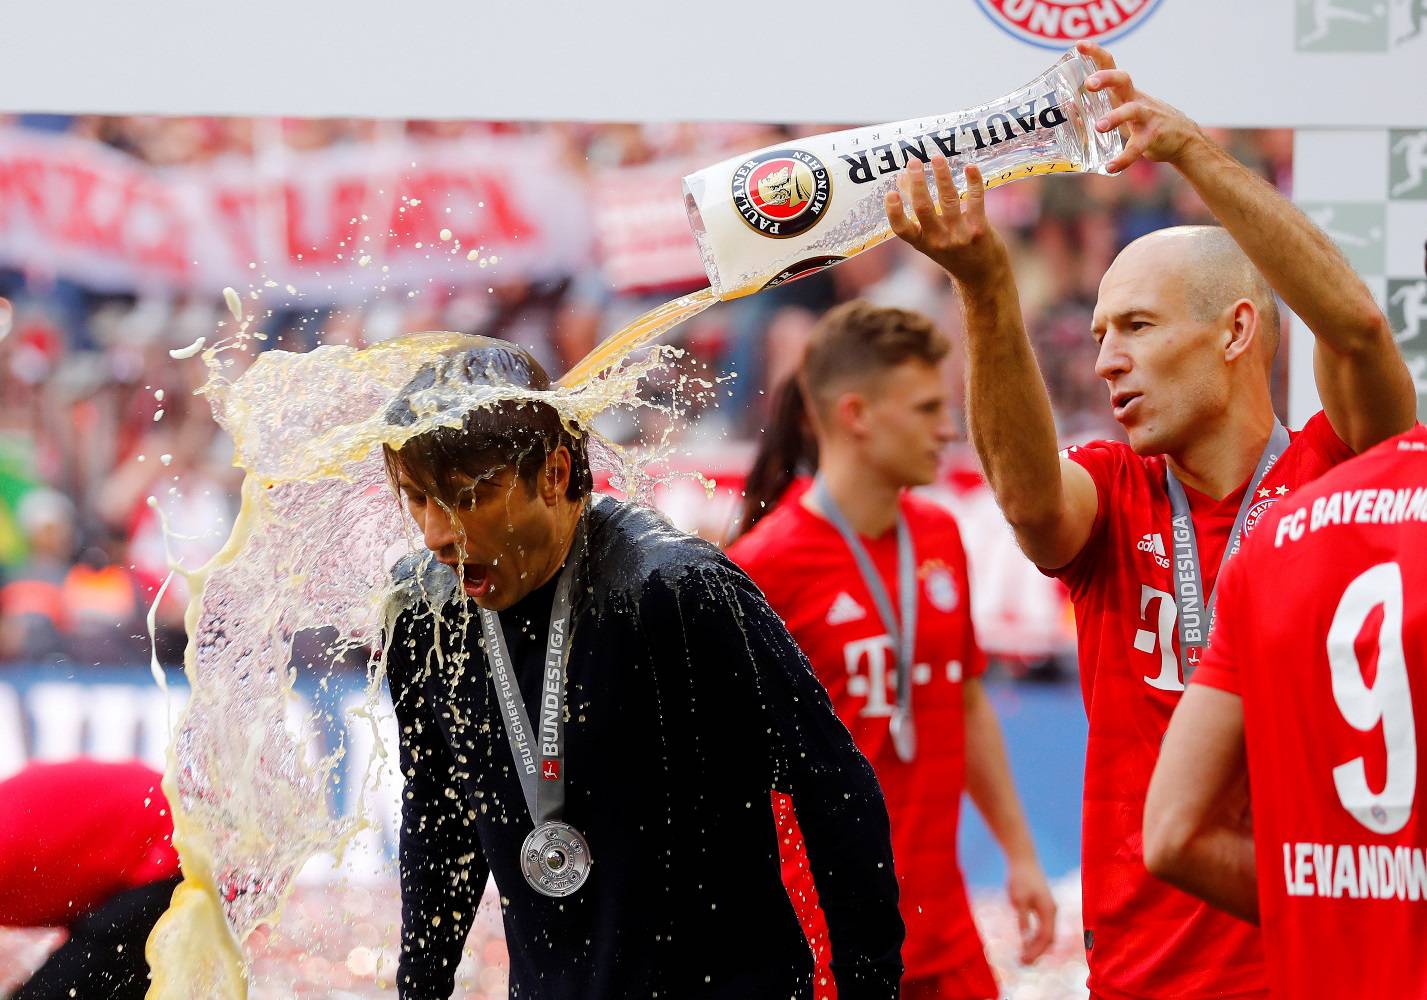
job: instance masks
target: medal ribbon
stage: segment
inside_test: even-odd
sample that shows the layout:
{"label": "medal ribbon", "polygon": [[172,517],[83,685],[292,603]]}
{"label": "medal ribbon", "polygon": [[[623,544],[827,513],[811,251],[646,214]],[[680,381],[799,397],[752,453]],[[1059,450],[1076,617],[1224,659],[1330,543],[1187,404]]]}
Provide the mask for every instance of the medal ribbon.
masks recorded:
{"label": "medal ribbon", "polygon": [[[1186,685],[1195,669],[1190,657],[1190,650],[1207,647],[1213,622],[1215,593],[1211,592],[1206,599],[1195,531],[1187,496],[1182,485],[1166,461],[1166,483],[1171,509],[1171,532],[1181,666]],[[1289,433],[1276,419],[1273,430],[1248,486],[1223,554],[1216,579],[1215,592],[1225,564],[1239,549],[1247,516],[1262,480],[1290,444]]]}
{"label": "medal ribbon", "polygon": [[540,691],[540,732],[536,733],[512,669],[510,653],[496,612],[480,609],[485,651],[502,709],[502,719],[529,812],[535,825],[561,819],[565,801],[564,770],[564,678],[572,638],[571,589],[586,526],[582,518],[556,588],[552,607]]}
{"label": "medal ribbon", "polygon": [[853,556],[863,581],[871,596],[889,636],[893,639],[897,671],[897,712],[902,726],[912,726],[912,673],[917,621],[917,592],[914,548],[909,530],[899,508],[896,521],[898,560],[897,566],[900,619],[894,612],[891,600],[881,577],[861,541],[833,499],[824,479],[820,475],[815,477],[812,487],[813,498],[843,539]]}

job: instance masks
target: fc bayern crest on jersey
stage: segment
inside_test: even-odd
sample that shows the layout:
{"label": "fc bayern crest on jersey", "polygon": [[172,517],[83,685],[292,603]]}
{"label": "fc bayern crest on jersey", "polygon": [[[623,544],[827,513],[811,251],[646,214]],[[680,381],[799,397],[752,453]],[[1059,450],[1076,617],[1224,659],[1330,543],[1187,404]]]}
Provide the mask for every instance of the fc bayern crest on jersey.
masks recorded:
{"label": "fc bayern crest on jersey", "polygon": [[1244,537],[1248,536],[1258,522],[1277,501],[1277,497],[1270,498],[1261,500],[1251,506],[1245,517],[1243,532]]}
{"label": "fc bayern crest on jersey", "polygon": [[977,4],[998,27],[1022,41],[1044,48],[1063,50],[1080,41],[1111,42],[1135,29],[1154,12],[1162,0],[976,0]]}
{"label": "fc bayern crest on jersey", "polygon": [[929,600],[936,609],[944,613],[950,613],[956,609],[959,599],[959,592],[954,577],[946,566],[936,566],[928,574],[925,581],[926,592]]}
{"label": "fc bayern crest on jersey", "polygon": [[823,216],[831,195],[831,174],[819,158],[803,150],[783,148],[756,155],[740,165],[733,175],[731,195],[736,209],[746,224],[761,235],[780,239],[796,236],[812,228]]}

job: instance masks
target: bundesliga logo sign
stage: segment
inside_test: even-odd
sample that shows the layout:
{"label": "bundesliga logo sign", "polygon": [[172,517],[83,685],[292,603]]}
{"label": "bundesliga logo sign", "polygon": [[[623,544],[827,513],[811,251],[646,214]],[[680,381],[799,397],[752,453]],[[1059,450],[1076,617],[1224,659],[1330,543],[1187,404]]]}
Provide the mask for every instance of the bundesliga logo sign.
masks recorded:
{"label": "bundesliga logo sign", "polygon": [[1078,41],[1089,40],[1104,43],[1120,38],[1143,22],[1159,4],[1161,0],[977,0],[977,4],[997,26],[1025,42],[1045,48],[1064,49]]}

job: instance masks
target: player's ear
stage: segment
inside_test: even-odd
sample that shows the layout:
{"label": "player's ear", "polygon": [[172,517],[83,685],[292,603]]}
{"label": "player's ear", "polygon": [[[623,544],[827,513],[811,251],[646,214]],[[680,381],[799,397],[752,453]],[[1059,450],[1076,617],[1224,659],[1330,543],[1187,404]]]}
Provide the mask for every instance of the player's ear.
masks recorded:
{"label": "player's ear", "polygon": [[1247,354],[1256,346],[1261,335],[1261,319],[1256,308],[1252,302],[1246,298],[1237,300],[1228,309],[1225,322],[1223,343],[1224,357],[1227,362],[1232,362]]}
{"label": "player's ear", "polygon": [[847,391],[838,396],[833,405],[832,410],[834,421],[846,433],[857,435],[864,434],[867,426],[867,400],[861,393]]}
{"label": "player's ear", "polygon": [[569,449],[562,444],[547,458],[538,483],[539,495],[546,504],[552,506],[567,492],[572,472],[572,461]]}

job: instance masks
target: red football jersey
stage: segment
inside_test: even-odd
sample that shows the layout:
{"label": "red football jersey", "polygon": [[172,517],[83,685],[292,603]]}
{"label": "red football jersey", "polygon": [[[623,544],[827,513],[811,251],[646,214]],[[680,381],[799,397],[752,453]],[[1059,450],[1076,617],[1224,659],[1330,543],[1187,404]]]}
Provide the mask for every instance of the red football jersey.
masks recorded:
{"label": "red football jersey", "polygon": [[[900,506],[913,540],[919,594],[912,695],[918,745],[916,758],[908,764],[897,757],[888,729],[897,694],[893,644],[847,545],[830,522],[806,509],[800,502],[807,484],[800,484],[729,552],[757,583],[809,659],[841,718],[877,772],[887,802],[907,937],[903,949],[906,980],[941,977],[968,984],[964,997],[995,997],[997,989],[972,918],[955,852],[964,775],[964,708],[962,679],[984,672],[985,660],[976,642],[970,612],[966,560],[956,522],[947,510],[923,498],[904,494]],[[779,813],[785,879],[819,959],[817,997],[831,993],[823,924],[791,810],[784,801]],[[894,607],[898,607],[896,531],[889,531],[877,539],[861,539],[880,574]]]}
{"label": "red football jersey", "polygon": [[[1097,487],[1098,509],[1089,541],[1071,563],[1054,573],[1068,585],[1075,608],[1082,693],[1089,721],[1082,821],[1083,917],[1091,993],[1106,998],[1203,998],[1253,995],[1266,989],[1259,930],[1151,877],[1143,863],[1142,820],[1147,788],[1169,720],[1183,690],[1177,635],[1178,610],[1173,596],[1171,516],[1163,457],[1141,458],[1124,443],[1096,442],[1069,449],[1066,454],[1089,472]],[[1300,430],[1263,480],[1246,521],[1246,536],[1274,503],[1352,455],[1320,411]],[[1220,561],[1248,483],[1218,502],[1187,487],[1206,593],[1212,593]]]}
{"label": "red football jersey", "polygon": [[1420,426],[1322,478],[1278,507],[1226,571],[1212,646],[1192,681],[1240,694],[1243,699],[1262,927],[1271,992],[1276,996],[1354,998],[1427,997],[1427,816],[1417,809],[1418,784],[1427,778],[1427,431]]}
{"label": "red football jersey", "polygon": [[65,926],[92,907],[119,892],[179,874],[179,862],[171,842],[172,821],[161,786],[162,775],[139,763],[107,763],[83,759],[58,763],[32,764],[0,784],[0,926]]}

